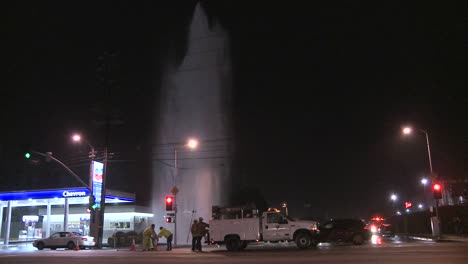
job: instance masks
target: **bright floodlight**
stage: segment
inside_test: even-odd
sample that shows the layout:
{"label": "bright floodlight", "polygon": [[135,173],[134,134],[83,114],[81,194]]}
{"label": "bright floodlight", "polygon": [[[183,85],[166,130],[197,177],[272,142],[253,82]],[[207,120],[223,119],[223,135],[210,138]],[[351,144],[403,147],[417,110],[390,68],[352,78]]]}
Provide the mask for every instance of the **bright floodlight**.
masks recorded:
{"label": "bright floodlight", "polygon": [[411,133],[412,131],[413,130],[409,127],[405,127],[405,129],[404,127],[402,131],[404,135],[405,133],[406,135]]}
{"label": "bright floodlight", "polygon": [[423,178],[421,181],[421,182],[423,185],[427,185],[428,181],[428,179],[427,178]]}
{"label": "bright floodlight", "polygon": [[391,198],[392,202],[393,201],[397,200],[397,196],[394,194],[392,194],[390,198]]}
{"label": "bright floodlight", "polygon": [[193,149],[197,148],[198,144],[198,140],[194,139],[189,139],[187,145],[189,148]]}
{"label": "bright floodlight", "polygon": [[73,141],[78,142],[81,140],[81,136],[77,134],[76,134],[72,136]]}

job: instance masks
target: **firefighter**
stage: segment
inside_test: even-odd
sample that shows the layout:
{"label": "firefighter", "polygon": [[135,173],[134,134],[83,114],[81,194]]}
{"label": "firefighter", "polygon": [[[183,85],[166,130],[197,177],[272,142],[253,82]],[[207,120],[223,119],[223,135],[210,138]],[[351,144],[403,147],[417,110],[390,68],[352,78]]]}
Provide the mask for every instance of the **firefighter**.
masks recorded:
{"label": "firefighter", "polygon": [[198,251],[202,251],[201,239],[208,233],[208,230],[209,224],[208,224],[202,221],[205,220],[201,217],[199,217],[197,232],[197,237],[196,248]]}
{"label": "firefighter", "polygon": [[149,250],[148,251],[153,250],[153,240],[156,236],[155,228],[155,224],[152,224],[151,226],[146,229],[145,230],[143,233],[143,251]]}
{"label": "firefighter", "polygon": [[198,220],[195,219],[191,227],[192,241],[192,251],[195,251],[197,243],[198,240],[197,240],[200,235],[199,236],[198,229]]}

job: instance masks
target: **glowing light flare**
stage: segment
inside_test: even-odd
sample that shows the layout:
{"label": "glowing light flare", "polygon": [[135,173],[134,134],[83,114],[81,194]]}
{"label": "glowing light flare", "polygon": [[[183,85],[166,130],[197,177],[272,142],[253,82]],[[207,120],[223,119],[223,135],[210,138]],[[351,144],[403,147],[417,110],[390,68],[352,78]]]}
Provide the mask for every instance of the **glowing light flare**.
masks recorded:
{"label": "glowing light flare", "polygon": [[382,244],[382,240],[380,236],[376,235],[372,235],[371,239],[371,243],[376,245],[380,245]]}
{"label": "glowing light flare", "polygon": [[437,183],[433,185],[433,190],[436,191],[440,191],[441,189],[441,185]]}
{"label": "glowing light flare", "polygon": [[77,134],[75,134],[72,136],[72,140],[76,142],[80,142],[81,140],[81,136]]}
{"label": "glowing light flare", "polygon": [[427,185],[428,183],[428,179],[427,178],[423,178],[421,181],[421,182],[423,185]]}
{"label": "glowing light flare", "polygon": [[407,135],[412,133],[412,128],[408,127],[404,127],[402,130],[403,134]]}
{"label": "glowing light flare", "polygon": [[187,143],[187,146],[192,149],[193,149],[197,148],[199,143],[198,140],[194,139],[189,139]]}
{"label": "glowing light flare", "polygon": [[390,198],[392,201],[396,201],[397,199],[397,195],[393,194],[392,194]]}

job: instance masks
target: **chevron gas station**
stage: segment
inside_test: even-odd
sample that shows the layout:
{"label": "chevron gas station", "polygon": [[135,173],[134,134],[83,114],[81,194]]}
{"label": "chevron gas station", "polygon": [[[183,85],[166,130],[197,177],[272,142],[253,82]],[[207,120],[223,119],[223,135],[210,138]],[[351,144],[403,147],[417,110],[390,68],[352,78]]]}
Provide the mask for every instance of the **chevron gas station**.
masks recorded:
{"label": "chevron gas station", "polygon": [[[85,235],[89,234],[91,209],[89,207],[89,198],[90,194],[88,188],[78,187],[74,188],[39,190],[32,190],[5,192],[0,192],[0,235],[6,246],[10,241],[27,241],[50,236],[53,232],[62,231],[70,231],[79,232]],[[106,211],[104,215],[103,234],[103,242],[106,243],[108,237],[119,231],[138,231],[145,228],[153,214],[146,209],[135,205],[135,195],[130,193],[116,191],[108,189],[105,196]]]}

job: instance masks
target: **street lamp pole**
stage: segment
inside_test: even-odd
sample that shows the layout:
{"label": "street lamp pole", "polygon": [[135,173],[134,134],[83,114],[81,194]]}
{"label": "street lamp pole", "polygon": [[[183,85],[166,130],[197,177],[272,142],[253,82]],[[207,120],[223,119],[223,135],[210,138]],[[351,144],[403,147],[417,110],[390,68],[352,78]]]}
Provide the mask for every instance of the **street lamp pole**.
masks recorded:
{"label": "street lamp pole", "polygon": [[430,172],[432,176],[433,170],[432,165],[431,154],[429,141],[429,137],[427,131],[423,130],[420,130],[425,133],[427,146],[428,154],[428,158],[429,160]]}
{"label": "street lamp pole", "polygon": [[[428,131],[421,129],[418,128],[418,130],[424,133],[426,138],[426,142],[428,155],[430,172],[432,180],[433,180],[434,177],[432,163],[430,147]],[[439,202],[438,199],[435,199],[435,215],[438,228],[437,229],[439,233],[440,227],[440,220],[439,216],[438,207]],[[403,133],[406,134],[410,134],[412,131],[413,130],[409,127],[405,127],[404,129],[403,127]],[[433,234],[435,235],[436,232],[434,231],[435,229],[433,228]],[[436,236],[440,236],[440,233],[436,235]]]}
{"label": "street lamp pole", "polygon": [[[101,245],[99,241],[100,241],[100,229],[102,225],[101,221],[104,219],[101,216],[100,211],[98,212],[91,208],[90,213],[90,226],[88,235],[92,236],[96,238],[98,249]],[[72,136],[73,141],[78,142],[84,141],[88,145],[91,150],[89,153],[90,162],[89,177],[89,185],[90,195],[95,199],[93,191],[94,187],[93,186],[93,176],[94,160],[96,156],[96,152],[94,146],[90,144],[87,140],[82,138],[78,133]],[[107,148],[104,154],[105,160],[105,164],[107,160],[106,158],[107,156]],[[99,205],[100,209],[98,210],[102,210],[102,205]],[[105,174],[106,167],[104,167],[104,172]],[[101,199],[102,202],[102,196]]]}
{"label": "street lamp pole", "polygon": [[[177,218],[177,211],[178,207],[177,202],[177,192],[174,192],[174,245],[176,248],[177,244]],[[174,169],[175,167],[174,178],[173,183],[176,188],[176,180],[178,175],[177,160],[177,146],[175,146],[174,149]]]}
{"label": "street lamp pole", "polygon": [[[173,188],[174,200],[174,246],[177,246],[177,216],[178,206],[177,197],[177,186],[178,166],[177,162],[178,160],[178,149],[177,151],[178,146],[183,146],[181,145],[175,144],[174,147],[174,169],[175,169],[173,182],[174,186]],[[191,149],[194,149],[198,147],[198,140],[194,139],[189,139],[187,143],[183,145]]]}

